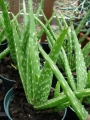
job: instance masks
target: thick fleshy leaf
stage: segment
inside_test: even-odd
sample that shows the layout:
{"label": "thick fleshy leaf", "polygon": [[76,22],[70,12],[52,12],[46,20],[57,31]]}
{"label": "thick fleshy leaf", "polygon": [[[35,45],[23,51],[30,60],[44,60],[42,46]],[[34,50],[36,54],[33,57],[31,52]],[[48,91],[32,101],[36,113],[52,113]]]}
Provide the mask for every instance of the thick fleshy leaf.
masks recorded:
{"label": "thick fleshy leaf", "polygon": [[75,58],[76,62],[76,68],[77,82],[77,90],[81,90],[85,88],[87,81],[87,71],[85,70],[87,70],[84,59],[80,46],[79,41],[78,43],[78,39],[73,27],[72,28],[72,36],[74,44],[75,55],[76,59]]}
{"label": "thick fleshy leaf", "polygon": [[[41,72],[41,74],[39,80],[39,86],[38,90],[40,94],[40,98],[38,95],[37,98],[38,100],[37,101],[41,102],[45,102],[47,100],[50,90],[52,82],[53,73],[51,69],[51,68],[47,62],[45,62],[44,66]],[[50,52],[49,56],[56,64],[58,56],[60,51],[60,49],[63,43],[65,35],[66,35],[67,31],[67,28],[66,30],[62,30],[64,31],[62,32],[57,40],[52,48],[51,52]]]}
{"label": "thick fleshy leaf", "polygon": [[7,37],[8,38],[8,42],[10,50],[11,55],[13,60],[15,61],[16,57],[15,52],[14,40],[12,27],[11,23],[7,9],[5,4],[4,0],[0,0],[0,3],[2,10],[4,21],[5,28]]}
{"label": "thick fleshy leaf", "polygon": [[[38,83],[37,85],[36,81],[39,82],[35,79],[38,77],[36,77],[37,75],[40,76],[40,64],[38,50],[37,40],[36,31],[34,16],[33,11],[32,5],[32,1],[30,0],[28,2],[29,13],[28,17],[30,21],[30,37],[28,38],[27,53],[28,53],[27,58],[28,63],[27,64],[27,83],[30,83],[31,80],[31,85],[29,84],[32,88],[31,87],[32,91],[31,89],[32,95],[32,102],[36,103],[36,97],[35,93],[37,93],[36,90],[37,86],[38,88]],[[28,93],[29,95],[29,91],[28,89]]]}

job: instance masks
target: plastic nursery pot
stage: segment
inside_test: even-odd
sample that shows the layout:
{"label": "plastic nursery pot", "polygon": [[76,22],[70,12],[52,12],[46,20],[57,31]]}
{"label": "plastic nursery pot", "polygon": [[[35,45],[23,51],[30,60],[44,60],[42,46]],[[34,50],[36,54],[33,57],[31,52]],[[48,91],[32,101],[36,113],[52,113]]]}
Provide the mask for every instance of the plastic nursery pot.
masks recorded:
{"label": "plastic nursery pot", "polygon": [[[4,109],[9,120],[13,120],[10,116],[9,112],[9,108],[10,102],[14,97],[14,91],[13,93],[14,88],[12,87],[6,94],[4,100]],[[64,112],[63,118],[60,120],[65,120],[65,119],[67,112],[67,107]]]}
{"label": "plastic nursery pot", "polygon": [[12,120],[11,116],[10,118],[9,110],[9,106],[10,102],[14,97],[13,90],[13,86],[6,94],[4,100],[4,109],[7,116],[9,120]]}
{"label": "plastic nursery pot", "polygon": [[7,78],[2,76],[1,74],[0,77],[0,78],[3,82],[5,88],[5,92],[6,94],[8,90],[11,89],[16,82],[15,80],[11,80]]}
{"label": "plastic nursery pot", "polygon": [[0,101],[0,120],[8,120],[6,113],[4,111],[3,105],[3,101]]}
{"label": "plastic nursery pot", "polygon": [[4,51],[7,47],[8,45],[8,44],[7,40],[5,40],[1,43],[0,44],[0,52]]}
{"label": "plastic nursery pot", "polygon": [[79,120],[78,116],[77,115],[73,109],[72,107],[68,107],[67,109],[67,113],[65,119],[66,120]]}

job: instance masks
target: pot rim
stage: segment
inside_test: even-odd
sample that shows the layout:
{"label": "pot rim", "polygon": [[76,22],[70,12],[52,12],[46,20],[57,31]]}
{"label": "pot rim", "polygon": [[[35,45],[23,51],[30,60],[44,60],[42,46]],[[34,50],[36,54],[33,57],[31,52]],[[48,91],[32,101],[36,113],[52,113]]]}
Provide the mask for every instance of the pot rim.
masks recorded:
{"label": "pot rim", "polygon": [[[8,115],[9,120],[13,120],[10,115],[9,112],[9,106],[10,102],[14,97],[14,92],[13,94],[14,87],[12,87],[6,94],[4,98],[4,109],[6,113],[7,117]],[[64,120],[67,113],[67,108],[65,108],[65,111],[63,116],[61,120]]]}

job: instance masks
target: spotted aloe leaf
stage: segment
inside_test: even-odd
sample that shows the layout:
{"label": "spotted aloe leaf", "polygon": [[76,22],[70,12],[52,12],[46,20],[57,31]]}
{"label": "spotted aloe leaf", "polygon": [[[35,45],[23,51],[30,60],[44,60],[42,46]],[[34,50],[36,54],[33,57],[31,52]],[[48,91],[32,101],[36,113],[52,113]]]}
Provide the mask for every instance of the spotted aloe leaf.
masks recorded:
{"label": "spotted aloe leaf", "polygon": [[76,86],[75,81],[72,74],[69,64],[67,56],[63,48],[62,49],[63,58],[65,69],[66,75],[68,82],[70,85],[72,89],[72,90],[76,91]]}
{"label": "spotted aloe leaf", "polygon": [[[32,102],[36,102],[35,99],[36,95],[35,97],[35,89],[37,86],[37,82],[39,81],[35,79],[39,77],[35,77],[40,75],[40,64],[39,60],[40,62],[39,58],[38,49],[37,41],[36,30],[34,17],[32,5],[32,1],[30,0],[28,2],[29,9],[29,13],[30,27],[30,36],[28,40],[28,44],[27,51],[28,55],[27,56],[27,71],[26,69],[27,77],[26,75],[27,79],[27,85],[31,80],[31,84],[28,84],[31,86],[30,90],[31,88],[32,98]],[[28,88],[27,92],[28,90],[28,94],[30,94],[29,91],[30,91]]]}
{"label": "spotted aloe leaf", "polygon": [[10,51],[12,58],[14,61],[16,59],[15,50],[14,41],[13,34],[12,27],[9,16],[6,6],[4,0],[1,0],[0,2],[0,6],[1,6],[4,20],[4,22],[6,33],[8,40]]}
{"label": "spotted aloe leaf", "polygon": [[[48,63],[46,61],[44,65],[44,66],[41,72],[39,80],[39,85],[38,90],[40,94],[41,95],[37,96],[37,101],[44,102],[47,100],[50,90],[52,81],[53,73]],[[50,52],[49,56],[56,64],[58,56],[60,51],[60,49],[64,40],[64,38],[67,32],[67,28],[66,30],[63,30],[62,35],[61,33],[59,37],[52,48],[51,52]]]}
{"label": "spotted aloe leaf", "polygon": [[1,43],[2,42],[4,37],[5,37],[5,27],[0,33],[0,45]]}
{"label": "spotted aloe leaf", "polygon": [[30,21],[28,21],[27,12],[26,11],[26,7],[25,0],[23,0],[23,13],[24,11],[23,16],[24,16],[23,20],[24,24],[23,23],[24,30],[22,31],[24,35],[22,37],[23,50],[25,53],[26,49],[27,39],[29,38],[30,34],[30,24],[29,26]]}
{"label": "spotted aloe leaf", "polygon": [[54,98],[59,96],[60,94],[60,83],[61,82],[57,81],[54,92]]}
{"label": "spotted aloe leaf", "polygon": [[[64,49],[66,49],[68,56],[67,54],[69,63],[70,67],[72,64],[71,65],[72,61],[71,63],[72,59],[72,42],[70,32],[68,29],[67,36],[67,42],[65,42],[64,47],[63,45]],[[68,25],[63,15],[61,14],[62,21],[64,25],[65,29]]]}
{"label": "spotted aloe leaf", "polygon": [[76,68],[77,82],[77,90],[81,90],[85,88],[87,81],[87,73],[86,68],[87,70],[85,63],[83,55],[81,51],[80,44],[79,44],[77,36],[74,30],[73,25],[72,27],[72,36],[74,43],[75,57],[76,57],[75,61],[76,59]]}
{"label": "spotted aloe leaf", "polygon": [[25,92],[26,94],[26,80],[25,82],[26,78],[25,80],[25,73],[24,75],[25,69],[24,71],[25,65],[24,67],[25,58],[23,57],[25,57],[23,52],[22,49],[22,45],[21,47],[19,36],[16,29],[15,23],[11,24],[13,25],[13,29],[14,43],[15,47],[16,59],[18,67],[18,68],[22,82]]}
{"label": "spotted aloe leaf", "polygon": [[85,59],[89,54],[90,52],[90,48],[89,45],[90,47],[90,42],[88,42],[84,47],[82,50],[82,52]]}

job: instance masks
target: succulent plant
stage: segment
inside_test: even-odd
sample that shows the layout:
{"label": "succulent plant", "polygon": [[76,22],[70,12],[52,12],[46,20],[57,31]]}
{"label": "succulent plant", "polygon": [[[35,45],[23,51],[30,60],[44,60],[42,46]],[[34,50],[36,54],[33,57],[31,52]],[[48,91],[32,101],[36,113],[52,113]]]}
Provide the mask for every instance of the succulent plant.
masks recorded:
{"label": "succulent plant", "polygon": [[[28,0],[28,9],[29,7],[28,13],[28,17],[27,15],[25,5],[25,0],[23,0],[24,12],[23,18],[24,16],[23,25],[23,30],[20,26],[15,16],[13,15],[14,19],[13,22],[11,22],[5,5],[4,0],[0,0],[0,4],[2,8],[3,15],[5,28],[5,32],[9,42],[10,53],[11,55],[16,61],[21,80],[25,93],[27,100],[27,102],[32,104],[35,109],[40,110],[53,108],[53,111],[58,111],[72,105],[72,106],[80,119],[83,120],[87,118],[88,114],[84,107],[80,102],[78,98],[82,97],[87,96],[90,94],[90,89],[84,89],[87,81],[87,75],[86,68],[79,44],[76,35],[75,31],[71,25],[73,39],[69,39],[74,41],[74,48],[76,57],[77,65],[76,63],[77,69],[77,73],[78,77],[77,81],[77,87],[74,80],[71,73],[70,74],[70,69],[65,51],[62,45],[64,41],[65,36],[70,34],[69,32],[69,28],[67,25],[65,28],[60,34],[59,37],[54,40],[51,33],[50,32],[46,27],[38,18],[38,17],[33,14],[32,1],[33,0]],[[35,22],[38,22],[42,27],[45,31],[49,40],[49,43],[51,43],[52,47],[49,55],[47,55],[40,45],[38,40],[37,37],[36,26]],[[59,82],[59,83],[63,89],[64,94],[61,93],[63,92],[57,93],[59,92],[55,93],[55,98],[48,100],[49,93],[51,88],[52,80],[53,72]],[[69,85],[67,81],[65,79],[63,75],[60,71],[56,65],[57,60],[60,53],[63,53],[62,56],[66,71],[67,72],[68,80],[71,84]],[[40,66],[39,51],[43,56],[45,60],[44,66],[40,70]],[[80,82],[82,81],[81,88],[80,86]],[[11,51],[11,47],[13,47],[13,51]],[[57,87],[56,86],[55,91],[57,91]],[[78,67],[79,65],[79,61],[80,63],[80,67]]]}
{"label": "succulent plant", "polygon": [[[80,23],[76,30],[74,30],[72,23],[70,28],[69,26],[68,26],[63,16],[62,14],[61,16],[63,23],[60,23],[58,16],[56,15],[57,20],[59,24],[60,33],[62,30],[63,32],[63,26],[67,28],[68,27],[69,27],[70,31],[69,29],[68,31],[63,44],[57,60],[57,62],[60,68],[62,68],[64,72],[65,75],[66,73],[66,78],[68,82],[68,83],[74,92],[77,93],[78,91],[82,91],[88,89],[86,88],[90,88],[89,86],[90,84],[90,78],[88,78],[88,74],[89,74],[87,70],[87,66],[89,66],[90,62],[89,63],[89,58],[90,56],[88,55],[90,52],[89,43],[82,49],[81,49],[79,41],[77,37],[78,32],[79,32],[88,16],[90,15],[90,10],[89,10],[86,15]],[[52,49],[52,47],[55,43],[56,39],[57,39],[51,27],[48,23],[49,22],[45,17],[46,21],[46,25],[47,23],[48,24],[48,29],[49,29],[53,37],[54,41],[51,41],[50,37],[48,35],[47,38],[49,42],[47,43],[50,44],[50,48]],[[78,97],[82,100],[83,97],[84,99],[84,96],[80,97]],[[75,73],[75,77],[73,76],[73,72]],[[41,26],[43,26],[42,23]],[[68,106],[67,103],[66,105]],[[67,39],[67,43],[66,41]],[[83,92],[82,93],[83,95]],[[89,97],[89,94],[88,95]]]}

